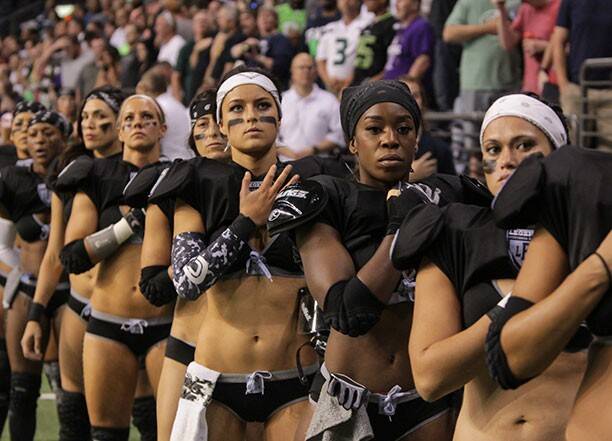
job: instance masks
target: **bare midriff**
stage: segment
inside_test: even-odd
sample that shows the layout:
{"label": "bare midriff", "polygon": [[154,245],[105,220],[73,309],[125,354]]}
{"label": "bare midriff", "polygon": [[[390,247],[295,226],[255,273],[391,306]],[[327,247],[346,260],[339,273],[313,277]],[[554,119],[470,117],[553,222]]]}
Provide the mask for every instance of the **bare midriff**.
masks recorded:
{"label": "bare midriff", "polygon": [[112,256],[98,264],[98,271],[91,299],[91,305],[94,310],[126,318],[149,318],[170,316],[172,312],[172,305],[159,308],[150,304],[141,293],[138,286],[140,275],[140,262],[141,244],[125,244]]}
{"label": "bare midriff", "polygon": [[540,441],[563,440],[565,429],[586,365],[586,352],[570,353],[563,352],[544,373],[515,390],[502,390],[491,378],[483,361],[480,374],[465,386],[462,408],[457,423],[454,441],[485,441],[502,440],[525,441]]}
{"label": "bare midriff", "polygon": [[[308,336],[297,334],[298,320],[298,290],[306,285],[303,278],[273,276],[273,282],[261,276],[246,276],[239,278],[219,281],[205,293],[208,301],[206,319],[202,322],[196,346],[195,360],[200,364],[217,371],[227,373],[248,373],[258,370],[274,371],[296,368],[296,352],[301,345],[308,341]],[[305,348],[301,353],[301,362],[304,367],[316,363],[316,356],[312,348]]]}
{"label": "bare midriff", "polygon": [[20,265],[23,272],[32,274],[36,277],[38,277],[40,267],[47,245],[47,241],[26,242],[18,237],[16,243],[20,251]]}
{"label": "bare midriff", "polygon": [[92,295],[94,286],[97,269],[97,265],[95,267],[84,273],[80,274],[70,274],[69,278],[70,282],[70,289],[80,296],[85,298],[90,299]]}
{"label": "bare midriff", "polygon": [[177,299],[175,306],[171,335],[185,342],[195,345],[202,324],[205,319],[207,308],[207,296],[204,294],[194,301],[186,300],[181,298]]}
{"label": "bare midriff", "polygon": [[326,353],[326,367],[331,372],[341,373],[364,385],[372,392],[386,394],[393,386],[398,385],[404,390],[409,390],[414,388],[408,353],[408,339],[410,331],[412,316],[412,305],[409,301],[386,307],[381,316],[380,320],[367,334],[357,337],[351,337],[340,333],[333,330],[329,338]]}
{"label": "bare midriff", "polygon": [[571,415],[567,430],[567,441],[578,441],[582,440],[597,441],[609,440],[612,433],[612,420],[609,416],[612,410],[611,400],[612,390],[612,347],[609,342],[605,344],[596,341],[589,347],[589,363],[584,378],[577,395],[576,402]]}

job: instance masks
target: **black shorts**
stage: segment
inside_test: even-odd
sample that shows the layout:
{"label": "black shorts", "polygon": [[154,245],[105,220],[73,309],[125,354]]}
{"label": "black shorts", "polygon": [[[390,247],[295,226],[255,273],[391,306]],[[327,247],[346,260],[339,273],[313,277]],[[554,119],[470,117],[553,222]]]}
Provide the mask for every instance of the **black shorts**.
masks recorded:
{"label": "black shorts", "polygon": [[89,300],[82,297],[71,290],[67,305],[69,309],[70,309],[77,315],[85,322],[88,322],[90,316],[91,310]]}
{"label": "black shorts", "polygon": [[392,417],[379,413],[378,405],[374,403],[368,403],[367,407],[367,411],[374,434],[377,441],[392,441],[400,439],[406,435],[417,430],[429,422],[451,409],[451,401],[449,397],[445,397],[432,403],[426,401],[419,397],[415,399],[398,404]]}
{"label": "black shorts", "polygon": [[110,339],[118,342],[124,345],[139,359],[144,358],[153,346],[169,337],[171,326],[171,318],[154,319],[157,321],[162,321],[162,323],[156,323],[152,320],[136,319],[128,319],[114,316],[93,310],[88,322],[87,333]]}
{"label": "black shorts", "polygon": [[[451,410],[452,406],[452,396],[450,395],[431,403],[424,400],[419,396],[403,402],[398,403],[395,408],[395,413],[391,416],[380,413],[378,403],[374,402],[369,402],[366,408],[376,441],[392,441],[400,439],[409,433],[417,430],[424,425],[446,412]],[[327,391],[322,391],[326,379],[323,373],[319,371],[310,391],[310,397],[313,402],[317,402],[321,393]],[[327,371],[323,366],[322,370]]]}
{"label": "black shorts", "polygon": [[[45,309],[45,313],[48,318],[53,317],[56,313],[58,309],[67,303],[70,293],[69,285],[68,282],[62,282],[58,284],[56,289],[48,303]],[[34,298],[36,287],[37,278],[30,274],[22,274],[16,293],[20,293],[32,299]],[[15,297],[15,295],[11,301],[11,307]]]}
{"label": "black shorts", "polygon": [[177,338],[170,335],[167,340],[165,357],[171,359],[180,363],[187,366],[194,360],[195,352],[195,347]]}
{"label": "black shorts", "polygon": [[[212,399],[226,407],[244,422],[265,422],[274,414],[283,408],[300,401],[307,400],[311,381],[315,374],[316,366],[304,368],[305,378],[303,383],[298,376],[297,369],[289,371],[272,373],[273,379],[265,381],[264,393],[245,394],[246,385],[244,380],[245,376],[240,376],[240,381],[227,381],[222,374],[216,384],[212,395]],[[274,376],[281,377],[274,380]]]}

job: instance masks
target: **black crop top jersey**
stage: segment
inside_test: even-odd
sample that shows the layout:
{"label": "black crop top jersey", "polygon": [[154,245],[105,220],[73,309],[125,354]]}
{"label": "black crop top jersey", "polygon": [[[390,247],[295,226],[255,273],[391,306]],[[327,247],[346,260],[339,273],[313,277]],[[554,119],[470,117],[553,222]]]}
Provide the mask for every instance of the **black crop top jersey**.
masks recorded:
{"label": "black crop top jersey", "polygon": [[[328,200],[324,210],[311,222],[320,222],[330,225],[340,234],[340,238],[350,255],[357,271],[363,267],[372,257],[385,236],[388,221],[387,210],[387,191],[365,185],[354,181],[327,176],[318,176],[311,179],[321,184],[328,195]],[[441,205],[470,198],[472,189],[456,176],[438,174],[423,180],[416,184],[403,184],[414,189],[402,191],[416,191],[424,196],[424,199],[413,199],[405,198],[405,203],[414,204],[423,203],[426,199],[429,203]],[[406,292],[402,289],[397,289],[401,294]],[[401,300],[396,298],[393,303]]]}
{"label": "black crop top jersey", "polygon": [[[129,182],[124,189],[123,194],[123,199],[126,205],[135,208],[140,208],[144,209],[148,206],[149,197],[157,183],[159,181],[165,177],[169,170],[175,163],[167,161],[162,161],[143,167]],[[174,200],[169,198],[163,198],[156,203],[166,217],[169,223],[171,232],[173,230],[174,212]]]}
{"label": "black crop top jersey", "polygon": [[50,193],[43,177],[33,172],[31,166],[24,166],[14,165],[3,168],[0,172],[0,202],[10,218],[14,223],[18,224],[20,219],[28,215],[44,213],[50,213]]}
{"label": "black crop top jersey", "polygon": [[494,280],[503,279],[515,279],[521,266],[534,230],[528,229],[504,230],[496,226],[491,208],[457,203],[453,203],[441,208],[431,205],[418,206],[410,212],[401,226],[398,241],[404,242],[401,255],[394,254],[394,258],[409,261],[416,266],[422,257],[426,257],[438,266],[453,284],[460,300],[464,327],[469,327],[496,305],[503,294],[498,291]]}
{"label": "black crop top jersey", "polygon": [[[60,191],[56,186],[59,176],[63,170],[59,170],[59,157],[54,159],[49,167],[49,172],[46,179],[48,188],[60,199],[63,205],[63,218],[65,225],[68,222],[72,209],[73,200],[76,193],[76,189],[70,189],[70,191]],[[88,155],[81,155],[69,163],[65,168],[71,166],[73,162],[78,160],[79,165],[85,169],[82,171],[89,170],[89,165],[94,160],[92,156]],[[121,156],[120,154],[112,156],[112,158],[119,160]],[[83,164],[88,164],[85,168]]]}
{"label": "black crop top jersey", "polygon": [[[227,164],[201,157],[175,163],[155,186],[149,198],[150,203],[160,204],[165,199],[181,199],[200,213],[205,223],[205,239],[207,243],[217,238],[233,221],[239,215],[239,196],[242,180],[247,170],[234,163]],[[265,265],[272,275],[299,275],[303,274],[298,254],[293,243],[288,234],[283,233],[271,238],[262,252],[246,249],[244,253],[228,271],[227,275],[247,272],[260,274],[261,263]],[[293,164],[292,175],[299,174],[302,179],[328,171],[349,175],[349,170],[335,162],[311,158],[286,163],[278,163],[278,174],[288,164]],[[251,178],[251,190],[257,190],[265,175]]]}
{"label": "black crop top jersey", "polygon": [[[533,156],[524,160],[505,185],[494,202],[494,214],[499,226],[506,227],[518,227],[530,224],[538,224],[545,228],[557,241],[567,254],[571,272],[586,258],[595,251],[612,227],[612,154],[573,146],[564,146],[545,158]],[[609,289],[596,308],[587,319],[588,328],[596,335],[612,335],[612,289]]]}
{"label": "black crop top jersey", "polygon": [[139,170],[136,166],[121,160],[121,156],[115,155],[108,158],[93,159],[85,157],[78,158],[66,167],[58,177],[54,188],[61,192],[82,192],[86,194],[97,208],[98,214],[98,229],[102,229],[120,220],[122,216],[118,206],[126,204],[123,200],[123,189]]}
{"label": "black crop top jersey", "polygon": [[18,159],[17,156],[16,147],[9,144],[0,145],[0,170],[8,166],[15,165]]}

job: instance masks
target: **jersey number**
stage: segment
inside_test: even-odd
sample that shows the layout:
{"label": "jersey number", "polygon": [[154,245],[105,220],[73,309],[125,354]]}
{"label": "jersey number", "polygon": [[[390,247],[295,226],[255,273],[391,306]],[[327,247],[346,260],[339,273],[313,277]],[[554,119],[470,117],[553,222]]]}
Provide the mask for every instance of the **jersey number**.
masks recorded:
{"label": "jersey number", "polygon": [[346,60],[346,51],[348,44],[348,40],[345,38],[337,38],[336,41],[336,56],[333,62],[334,65],[343,65]]}
{"label": "jersey number", "polygon": [[376,43],[376,35],[362,35],[359,40],[357,51],[356,66],[357,68],[365,70],[370,69],[373,63],[374,55],[373,45]]}

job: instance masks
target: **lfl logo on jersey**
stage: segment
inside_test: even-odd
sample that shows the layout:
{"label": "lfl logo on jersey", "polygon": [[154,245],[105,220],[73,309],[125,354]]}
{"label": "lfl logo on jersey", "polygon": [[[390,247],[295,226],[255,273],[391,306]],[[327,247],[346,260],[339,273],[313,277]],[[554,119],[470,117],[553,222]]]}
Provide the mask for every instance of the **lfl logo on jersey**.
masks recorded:
{"label": "lfl logo on jersey", "polygon": [[508,250],[511,261],[518,270],[522,267],[527,250],[534,233],[534,229],[513,229],[507,231],[506,236],[507,236]]}
{"label": "lfl logo on jersey", "polygon": [[50,207],[51,203],[51,196],[46,184],[40,182],[37,186],[37,192],[40,199],[46,206]]}

